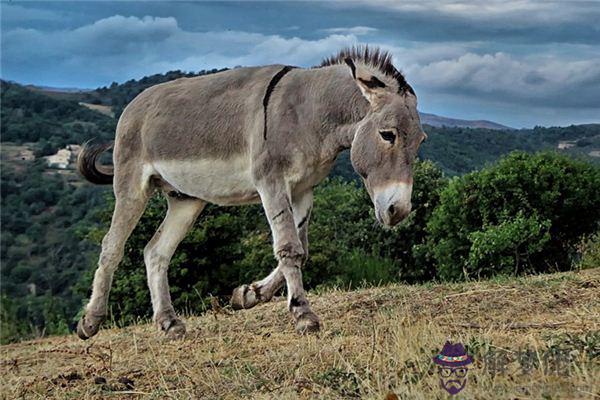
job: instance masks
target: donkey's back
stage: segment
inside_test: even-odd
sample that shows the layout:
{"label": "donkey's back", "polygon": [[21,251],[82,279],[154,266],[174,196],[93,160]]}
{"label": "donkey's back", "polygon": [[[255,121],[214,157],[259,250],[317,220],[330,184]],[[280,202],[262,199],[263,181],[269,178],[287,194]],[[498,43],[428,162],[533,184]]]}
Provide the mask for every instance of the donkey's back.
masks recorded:
{"label": "donkey's back", "polygon": [[252,163],[250,153],[252,138],[259,136],[263,126],[263,100],[265,89],[272,78],[283,66],[275,65],[263,67],[240,68],[215,74],[191,78],[183,78],[151,87],[140,94],[125,109],[118,124],[113,158],[115,193],[136,190],[147,191],[157,186],[168,192],[175,192],[216,204],[227,205],[253,203],[258,201],[258,194],[254,186],[251,173]]}
{"label": "donkey's back", "polygon": [[[118,153],[120,146],[127,147],[135,151],[140,151],[146,161],[159,160],[178,160],[195,159],[200,155],[215,159],[227,159],[245,152],[252,134],[262,129],[262,102],[266,87],[272,78],[282,67],[281,65],[260,67],[239,68],[214,74],[190,78],[183,78],[153,86],[140,94],[127,106],[121,117],[117,131],[115,147]],[[140,148],[130,146],[138,141]]]}

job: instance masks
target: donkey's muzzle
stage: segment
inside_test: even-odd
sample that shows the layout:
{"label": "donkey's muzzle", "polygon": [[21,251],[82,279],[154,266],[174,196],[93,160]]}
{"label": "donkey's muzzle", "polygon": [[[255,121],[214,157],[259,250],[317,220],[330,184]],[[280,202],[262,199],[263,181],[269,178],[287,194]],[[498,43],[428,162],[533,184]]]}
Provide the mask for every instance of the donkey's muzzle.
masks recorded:
{"label": "donkey's muzzle", "polygon": [[407,206],[403,204],[399,205],[390,204],[387,208],[376,209],[376,216],[379,222],[384,225],[392,227],[396,225],[407,217],[410,214],[411,208],[410,202]]}
{"label": "donkey's muzzle", "polygon": [[412,185],[403,183],[390,185],[383,190],[375,191],[375,210],[376,216],[379,222],[387,226],[395,226],[409,215],[411,210],[411,199]]}
{"label": "donkey's muzzle", "polygon": [[386,218],[388,222],[386,225],[392,226],[396,225],[403,220],[410,214],[411,209],[411,205],[409,202],[408,206],[400,205],[402,206],[389,205]]}

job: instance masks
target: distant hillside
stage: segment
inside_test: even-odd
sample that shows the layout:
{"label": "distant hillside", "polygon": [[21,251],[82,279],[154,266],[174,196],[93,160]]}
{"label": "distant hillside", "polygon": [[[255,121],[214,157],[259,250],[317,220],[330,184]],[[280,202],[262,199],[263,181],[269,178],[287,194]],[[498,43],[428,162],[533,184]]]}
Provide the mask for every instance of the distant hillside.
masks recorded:
{"label": "distant hillside", "polygon": [[19,84],[1,81],[1,122],[2,142],[13,142],[17,143],[34,142],[38,151],[44,155],[52,154],[65,145],[75,143],[80,143],[93,138],[100,140],[110,140],[114,135],[116,121],[112,118],[79,105],[77,101],[49,96],[38,91],[33,91]]}
{"label": "distant hillside", "polygon": [[491,121],[485,120],[467,120],[445,117],[427,113],[420,112],[421,123],[435,127],[450,127],[473,128],[477,128],[497,130],[507,130],[514,129]]}
{"label": "distant hillside", "polygon": [[[138,80],[130,80],[121,84],[113,83],[109,86],[93,90],[72,88],[61,88],[27,85],[27,88],[55,98],[69,100],[98,105],[112,106],[116,115],[120,115],[120,110],[138,94],[145,89],[153,85],[184,77],[198,76],[223,71],[214,69],[209,71],[203,70],[196,73],[191,72],[187,73],[178,70],[165,73],[152,75]],[[428,113],[420,112],[421,123],[436,127],[454,127],[477,128],[501,130],[508,130],[512,128],[487,120],[466,120],[440,116]]]}
{"label": "distant hillside", "polygon": [[227,69],[212,69],[210,70],[203,70],[196,72],[186,72],[178,70],[170,71],[163,74],[156,74],[144,77],[138,80],[132,79],[123,83],[114,82],[108,86],[98,88],[94,90],[78,90],[69,88],[64,90],[55,88],[33,87],[33,90],[43,93],[55,98],[64,99],[85,103],[84,105],[99,105],[111,107],[114,116],[118,117],[126,105],[145,89],[154,85],[184,77],[189,77],[206,75],[226,70]]}
{"label": "distant hillside", "polygon": [[81,178],[71,169],[49,169],[45,157],[70,144],[80,144],[88,140],[107,141],[114,137],[116,120],[80,105],[75,101],[52,97],[16,84],[2,81],[1,86],[1,215],[2,225],[1,244],[2,276],[0,280],[2,296],[1,301],[2,317],[8,309],[20,320],[31,326],[31,335],[38,335],[43,331],[60,331],[69,321],[65,319],[81,306],[81,298],[73,293],[74,285],[90,264],[89,256],[96,253],[95,245],[82,239],[82,228],[97,225],[97,210],[105,205],[105,196],[111,189],[82,183]]}
{"label": "distant hillside", "polygon": [[28,85],[23,86],[32,91],[60,100],[79,101],[80,99],[89,98],[89,94],[94,91],[91,89],[65,88],[59,88],[44,86]]}

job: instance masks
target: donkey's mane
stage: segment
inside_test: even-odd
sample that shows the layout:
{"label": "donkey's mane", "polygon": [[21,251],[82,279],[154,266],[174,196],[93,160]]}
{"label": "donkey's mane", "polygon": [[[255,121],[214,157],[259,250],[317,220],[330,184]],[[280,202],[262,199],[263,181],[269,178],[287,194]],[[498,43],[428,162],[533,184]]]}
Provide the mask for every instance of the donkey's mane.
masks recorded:
{"label": "donkey's mane", "polygon": [[407,83],[403,74],[393,65],[392,56],[388,51],[382,50],[378,47],[360,46],[345,47],[335,55],[323,59],[319,67],[324,67],[344,63],[346,58],[360,61],[367,65],[377,68],[380,72],[396,80],[398,84],[398,93],[406,91],[414,94],[412,87]]}

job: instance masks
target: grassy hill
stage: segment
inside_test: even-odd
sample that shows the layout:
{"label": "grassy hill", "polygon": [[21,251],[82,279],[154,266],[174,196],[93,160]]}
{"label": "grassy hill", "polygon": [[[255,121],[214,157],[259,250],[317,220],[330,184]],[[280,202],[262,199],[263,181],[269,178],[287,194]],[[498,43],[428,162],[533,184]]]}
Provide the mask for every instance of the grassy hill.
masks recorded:
{"label": "grassy hill", "polygon": [[311,301],[324,323],[324,329],[316,336],[296,336],[282,298],[241,313],[218,307],[204,316],[187,319],[188,335],[182,341],[166,342],[152,325],[143,323],[122,329],[104,329],[96,337],[83,343],[73,335],[36,340],[3,346],[0,383],[3,398],[140,398],[163,399],[211,398],[346,399],[356,398],[377,399],[445,399],[449,396],[439,387],[436,369],[431,359],[440,349],[447,338],[464,343],[474,360],[468,375],[468,384],[457,398],[472,399],[528,398],[533,399],[591,399],[598,393],[600,381],[600,302],[597,295],[600,287],[600,268],[584,271],[458,284],[394,285],[348,292],[337,290],[310,294]]}

